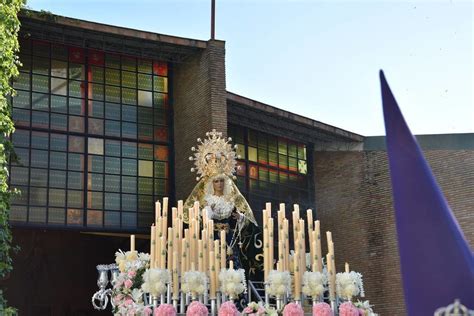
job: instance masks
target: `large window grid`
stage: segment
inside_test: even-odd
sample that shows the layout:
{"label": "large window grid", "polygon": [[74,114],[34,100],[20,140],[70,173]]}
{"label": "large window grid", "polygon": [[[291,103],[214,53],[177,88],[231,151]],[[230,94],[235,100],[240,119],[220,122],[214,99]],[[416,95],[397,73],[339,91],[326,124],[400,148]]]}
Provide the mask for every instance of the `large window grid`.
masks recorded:
{"label": "large window grid", "polygon": [[247,196],[252,207],[257,210],[263,208],[265,202],[271,202],[275,205],[281,202],[285,202],[289,204],[298,203],[303,207],[313,208],[313,195],[311,191],[311,179],[308,168],[308,156],[306,144],[296,142],[283,138],[234,125],[228,125],[228,134],[238,146],[237,152],[240,157],[238,161],[237,184],[240,190]]}
{"label": "large window grid", "polygon": [[11,220],[15,222],[61,225],[114,229],[147,227],[153,220],[153,201],[169,194],[170,109],[168,103],[168,64],[161,62],[144,60],[40,42],[26,41],[21,44],[21,60],[23,64],[19,78],[13,83],[19,94],[13,100],[13,116],[17,129],[13,141],[21,162],[11,166],[11,184],[24,192],[13,200]]}

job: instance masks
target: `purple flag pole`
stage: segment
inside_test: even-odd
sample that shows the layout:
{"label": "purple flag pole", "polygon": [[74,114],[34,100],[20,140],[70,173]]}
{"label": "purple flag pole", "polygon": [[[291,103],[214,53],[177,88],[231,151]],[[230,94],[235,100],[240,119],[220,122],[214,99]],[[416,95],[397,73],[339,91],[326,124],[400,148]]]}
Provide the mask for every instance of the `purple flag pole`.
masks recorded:
{"label": "purple flag pole", "polygon": [[387,147],[398,238],[398,243],[405,300],[408,314],[412,316],[432,315],[436,309],[453,303],[455,299],[460,299],[462,305],[474,310],[474,256],[456,220],[429,167],[415,138],[410,132],[382,71],[380,75]]}

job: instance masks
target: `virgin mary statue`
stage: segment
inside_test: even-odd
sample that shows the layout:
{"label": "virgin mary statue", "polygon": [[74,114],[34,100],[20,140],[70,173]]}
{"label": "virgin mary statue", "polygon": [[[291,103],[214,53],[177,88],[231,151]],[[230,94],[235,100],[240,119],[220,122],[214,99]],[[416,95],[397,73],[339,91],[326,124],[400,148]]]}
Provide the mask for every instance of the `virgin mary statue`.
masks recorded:
{"label": "virgin mary statue", "polygon": [[194,161],[195,167],[190,170],[197,173],[197,184],[185,202],[184,209],[184,221],[188,223],[188,210],[198,201],[202,209],[207,212],[207,216],[214,221],[215,239],[219,238],[220,231],[225,229],[227,242],[227,260],[232,259],[237,267],[241,268],[241,258],[248,258],[243,252],[250,243],[252,238],[248,231],[257,226],[253,213],[248,203],[233,181],[236,170],[236,156],[235,148],[230,143],[231,139],[222,138],[222,133],[214,131],[206,133],[207,138],[203,140],[199,139],[197,148],[192,148],[194,155],[189,158]]}

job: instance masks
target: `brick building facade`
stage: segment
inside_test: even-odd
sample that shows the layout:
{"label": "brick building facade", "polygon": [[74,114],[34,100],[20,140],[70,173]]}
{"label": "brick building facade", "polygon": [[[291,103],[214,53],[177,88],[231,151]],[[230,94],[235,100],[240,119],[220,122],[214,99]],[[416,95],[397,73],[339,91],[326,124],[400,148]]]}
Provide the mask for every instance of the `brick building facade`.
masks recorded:
{"label": "brick building facade", "polygon": [[[349,261],[354,269],[364,274],[367,295],[382,315],[402,315],[404,311],[386,156],[378,138],[368,138],[226,91],[225,64],[225,42],[217,40],[201,41],[134,30],[51,15],[39,15],[29,12],[22,14],[20,58],[24,64],[15,86],[20,95],[13,100],[13,115],[17,129],[13,140],[22,162],[11,164],[11,185],[22,189],[23,195],[13,201],[11,220],[15,242],[22,250],[14,256],[14,271],[2,284],[6,286],[9,303],[19,308],[22,315],[94,315],[89,298],[95,290],[95,264],[112,262],[115,250],[127,248],[129,233],[137,233],[137,250],[147,251],[149,227],[152,223],[153,201],[168,195],[172,204],[188,195],[195,183],[188,158],[197,138],[214,128],[232,137],[239,146],[241,172],[237,173],[237,184],[250,203],[259,222],[264,202],[299,204],[304,208],[311,208],[322,223],[322,231],[331,229],[336,246],[336,263],[340,269],[344,261]],[[472,135],[454,136],[440,144],[432,141],[443,137],[431,136],[426,153],[435,173],[469,240],[473,242],[472,194],[474,185]]]}
{"label": "brick building facade", "polygon": [[[353,268],[363,274],[367,298],[376,306],[376,311],[382,315],[406,315],[401,280],[394,212],[392,202],[390,177],[388,169],[388,161],[382,137],[368,137],[365,141],[365,149],[356,151],[321,151],[315,153],[316,207],[323,231],[332,230],[336,247],[336,264],[338,269],[343,269],[344,262],[350,260]],[[474,137],[471,133],[457,135],[425,135],[417,137],[426,158],[468,241],[474,248],[474,205],[472,195],[474,191]]]}

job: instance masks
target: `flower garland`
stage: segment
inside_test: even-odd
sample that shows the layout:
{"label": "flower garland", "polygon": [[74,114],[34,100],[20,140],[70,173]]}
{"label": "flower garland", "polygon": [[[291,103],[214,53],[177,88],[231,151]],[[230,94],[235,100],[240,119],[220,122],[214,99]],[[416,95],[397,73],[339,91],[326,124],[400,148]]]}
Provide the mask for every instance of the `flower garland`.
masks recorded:
{"label": "flower garland", "polygon": [[268,276],[268,288],[267,290],[269,294],[280,298],[291,291],[291,277],[289,271],[283,271],[271,270]]}
{"label": "flower garland", "polygon": [[205,273],[197,271],[188,271],[184,273],[182,284],[182,291],[186,293],[190,293],[194,297],[203,294],[207,289],[207,277]]}
{"label": "flower garland", "polygon": [[305,295],[310,296],[314,299],[319,298],[323,294],[327,287],[328,279],[326,274],[319,272],[308,272],[308,271],[303,274],[303,286],[302,290]]}
{"label": "flower garland", "polygon": [[188,307],[187,311],[186,312],[186,316],[208,316],[208,310],[206,306],[198,301],[193,301]]}
{"label": "flower garland", "polygon": [[265,315],[265,309],[262,303],[261,302],[257,303],[255,302],[251,302],[247,304],[242,313],[242,315],[257,316]]}
{"label": "flower garland", "polygon": [[240,314],[235,305],[232,301],[225,301],[220,307],[218,312],[218,316],[239,316]]}
{"label": "flower garland", "polygon": [[339,297],[349,300],[351,300],[353,296],[356,296],[360,294],[361,297],[364,297],[364,291],[362,277],[360,273],[353,271],[350,272],[336,273],[336,291]]}
{"label": "flower garland", "polygon": [[328,304],[324,302],[320,302],[313,306],[312,311],[312,316],[332,316],[332,310],[329,304]]}
{"label": "flower garland", "polygon": [[243,269],[237,269],[239,270],[231,269],[222,269],[219,275],[219,279],[221,286],[221,290],[224,294],[229,296],[231,298],[236,298],[242,293],[246,292],[246,288],[245,273]]}
{"label": "flower garland", "polygon": [[301,306],[302,305],[292,302],[294,303],[290,303],[285,306],[283,312],[283,316],[304,316],[304,311]]}
{"label": "flower garland", "polygon": [[115,315],[147,315],[147,313],[151,314],[151,308],[144,306],[143,297],[143,292],[141,289],[142,277],[147,267],[148,267],[150,258],[148,254],[140,253],[133,251],[124,252],[120,250],[116,254],[115,260],[118,265],[120,272],[113,285],[112,295],[113,311]]}
{"label": "flower garland", "polygon": [[154,296],[157,297],[167,292],[167,286],[171,281],[171,277],[170,272],[166,269],[147,269],[143,275],[143,285],[142,283],[141,288],[145,293],[149,293]]}

